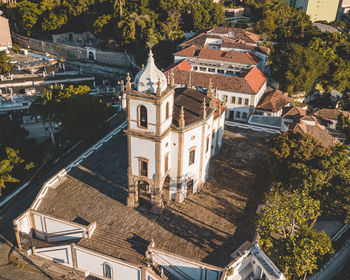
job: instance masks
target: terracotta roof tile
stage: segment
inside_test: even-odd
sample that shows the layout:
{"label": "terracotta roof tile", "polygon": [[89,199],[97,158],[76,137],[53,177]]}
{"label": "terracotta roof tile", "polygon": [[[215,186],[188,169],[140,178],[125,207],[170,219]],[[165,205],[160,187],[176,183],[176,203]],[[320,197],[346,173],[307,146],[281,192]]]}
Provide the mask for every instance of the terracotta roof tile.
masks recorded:
{"label": "terracotta roof tile", "polygon": [[[254,95],[258,93],[267,80],[266,76],[257,68],[253,67],[252,69],[245,73],[244,77],[237,77],[227,76],[216,74],[211,74],[193,71],[185,71],[181,70],[173,69],[175,82],[177,84],[187,85],[190,84],[197,87],[206,88],[208,87],[209,81],[211,79],[214,88],[221,90],[223,90],[241,93],[245,93]],[[166,76],[171,69],[170,69],[165,72]]]}
{"label": "terracotta roof tile", "polygon": [[287,105],[293,101],[287,96],[277,89],[275,89],[266,93],[263,97],[259,103],[256,108],[262,110],[272,112],[277,112]]}
{"label": "terracotta roof tile", "polygon": [[325,121],[334,120],[338,120],[338,117],[341,115],[339,114],[343,114],[345,117],[350,118],[350,113],[346,111],[342,111],[337,109],[321,109],[311,114]]}
{"label": "terracotta roof tile", "polygon": [[209,35],[210,33],[215,34],[226,34],[230,33],[232,34],[234,39],[240,39],[248,43],[252,43],[256,44],[258,43],[260,39],[260,35],[252,33],[243,29],[238,28],[226,27],[215,27],[208,31]]}
{"label": "terracotta roof tile", "polygon": [[311,136],[317,140],[324,146],[328,147],[334,144],[333,137],[328,133],[327,129],[323,126],[318,124],[312,125],[310,125],[304,122],[301,122],[295,126],[294,131],[295,132],[302,133],[300,134],[306,135],[306,134]]}
{"label": "terracotta roof tile", "polygon": [[257,65],[261,60],[256,56],[250,52],[243,52],[225,51],[214,49],[198,48],[194,46],[191,46],[187,48],[179,51],[174,54],[175,56],[191,57],[214,60],[225,61],[253,65]]}
{"label": "terracotta roof tile", "polygon": [[193,45],[194,46],[198,48],[206,48],[207,46],[207,39],[219,39],[222,41],[221,46],[223,48],[230,48],[247,50],[260,52],[265,54],[269,54],[270,53],[270,49],[266,47],[260,46],[253,46],[249,44],[247,44],[244,40],[240,39],[236,39],[227,37],[225,36],[202,33],[180,44],[181,47],[188,47]]}

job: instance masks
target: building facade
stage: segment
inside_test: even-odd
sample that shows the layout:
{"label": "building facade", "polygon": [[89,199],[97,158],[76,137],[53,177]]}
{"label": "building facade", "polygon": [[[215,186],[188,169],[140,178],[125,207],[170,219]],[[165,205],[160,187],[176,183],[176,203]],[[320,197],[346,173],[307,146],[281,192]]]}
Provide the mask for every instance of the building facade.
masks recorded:
{"label": "building facade", "polygon": [[169,85],[165,76],[155,65],[152,52],[150,52],[147,65],[136,75],[133,87],[129,76],[126,85],[128,127],[127,131],[128,137],[129,169],[128,167],[129,189],[128,205],[134,207],[138,206],[140,202],[150,203],[156,213],[162,210],[163,202],[174,200],[180,202],[189,195],[199,190],[207,178],[210,158],[221,147],[224,125],[225,108],[216,98],[212,90],[205,94],[190,88],[183,88],[175,89],[174,76],[172,72]]}
{"label": "building facade", "polygon": [[0,15],[0,51],[2,51],[13,48],[12,47],[12,42],[8,19]]}

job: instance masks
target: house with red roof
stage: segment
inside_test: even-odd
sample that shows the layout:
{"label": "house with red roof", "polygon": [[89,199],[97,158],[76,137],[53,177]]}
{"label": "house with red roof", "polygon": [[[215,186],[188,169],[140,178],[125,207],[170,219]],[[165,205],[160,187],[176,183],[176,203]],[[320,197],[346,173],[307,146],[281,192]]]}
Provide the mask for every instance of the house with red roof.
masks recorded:
{"label": "house with red roof", "polygon": [[242,121],[248,121],[249,116],[254,112],[256,107],[259,103],[266,90],[267,84],[267,78],[263,72],[256,67],[254,67],[242,73],[238,76],[232,76],[216,74],[211,74],[192,70],[193,68],[187,60],[183,60],[172,65],[164,71],[165,75],[173,75],[174,77],[175,84],[180,87],[185,87],[194,88],[202,92],[206,92],[211,89],[215,90],[215,94],[219,100],[226,102],[227,109],[226,114],[226,119]]}
{"label": "house with red roof", "polygon": [[256,107],[256,113],[260,115],[271,116],[278,116],[278,117],[282,116],[283,108],[292,104],[292,99],[288,97],[288,93],[284,93],[277,89],[271,89],[266,92],[266,94],[261,99],[259,103]]}
{"label": "house with red roof", "polygon": [[[205,58],[211,60],[218,57],[221,62],[221,68],[220,64],[209,68],[216,68],[216,73],[232,75],[232,73],[237,71],[224,67],[232,65],[236,68],[242,68],[243,71],[247,70],[247,62],[259,67],[264,72],[267,57],[270,51],[269,48],[260,45],[260,35],[249,32],[243,29],[227,27],[216,27],[206,32],[200,33],[180,44],[180,48],[185,50],[184,52],[174,54],[176,62],[182,56],[188,57],[190,55],[201,53],[200,55],[202,60]],[[202,49],[209,50],[215,50],[218,52],[201,52]],[[256,65],[256,58],[260,59]],[[204,70],[202,65],[202,70],[198,68],[199,72]],[[208,66],[214,66],[209,63],[208,61]],[[206,71],[213,72],[208,69]],[[253,62],[249,60],[255,60]]]}

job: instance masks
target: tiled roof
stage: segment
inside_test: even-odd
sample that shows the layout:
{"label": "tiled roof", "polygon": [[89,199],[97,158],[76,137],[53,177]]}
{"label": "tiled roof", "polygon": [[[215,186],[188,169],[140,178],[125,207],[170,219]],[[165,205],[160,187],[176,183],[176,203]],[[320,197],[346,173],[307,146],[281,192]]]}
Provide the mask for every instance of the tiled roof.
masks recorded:
{"label": "tiled roof", "polygon": [[349,118],[350,117],[350,113],[346,111],[342,111],[337,109],[321,109],[311,114],[325,121],[334,120],[338,120],[338,118],[342,113],[345,117]]}
{"label": "tiled roof", "polygon": [[287,105],[293,101],[287,96],[277,89],[275,89],[266,93],[256,108],[262,110],[272,112],[277,112]]}
{"label": "tiled roof", "polygon": [[[240,77],[227,76],[216,74],[211,74],[193,71],[186,71],[173,69],[175,82],[176,84],[187,85],[191,84],[191,86],[206,88],[208,87],[209,81],[211,79],[214,88],[221,90],[229,91],[233,92],[250,94],[254,95],[258,93],[267,80],[266,76],[257,68],[253,67],[253,68]],[[165,72],[166,76],[171,69],[170,69]]]}
{"label": "tiled roof", "polygon": [[265,54],[269,54],[270,50],[269,48],[261,46],[253,46],[249,44],[247,44],[244,40],[231,38],[221,35],[216,35],[210,34],[202,33],[180,44],[181,47],[188,47],[192,45],[193,45],[199,48],[206,48],[207,46],[207,39],[219,39],[222,41],[221,46],[223,48],[227,48],[240,49],[260,52]]}
{"label": "tiled roof", "polygon": [[243,29],[238,28],[226,27],[215,27],[208,31],[209,34],[226,34],[230,33],[233,34],[233,38],[242,40],[248,43],[253,43],[257,44],[258,43],[260,39],[260,35],[255,34],[250,32]]}
{"label": "tiled roof", "polygon": [[174,105],[173,120],[173,125],[178,127],[179,114],[182,106],[184,108],[185,124],[186,126],[191,124],[202,120],[201,109],[202,104],[204,99],[206,100],[206,105],[207,115],[210,114],[213,109],[209,108],[210,98],[206,95],[194,89],[188,88],[176,88],[175,91]]}
{"label": "tiled roof", "polygon": [[293,107],[286,107],[283,109],[282,116],[283,118],[292,119],[296,119],[294,118],[298,117],[306,116],[306,110],[302,108],[295,106],[291,106]]}
{"label": "tiled roof", "polygon": [[192,67],[186,59],[182,60],[176,63],[174,63],[165,69],[164,72],[166,72],[171,69],[176,70],[181,70],[188,71],[192,69]]}
{"label": "tiled roof", "polygon": [[189,46],[191,47],[186,48],[175,53],[176,56],[191,57],[206,59],[216,60],[237,63],[253,65],[257,65],[261,60],[256,56],[250,52],[243,52],[225,51],[214,49],[198,48],[194,46]]}
{"label": "tiled roof", "polygon": [[323,146],[327,147],[333,145],[334,141],[333,142],[333,137],[328,133],[327,129],[323,126],[318,124],[312,125],[310,125],[302,121],[296,125],[294,129],[294,132],[296,132],[300,133],[304,135],[309,135],[311,136],[320,142]]}

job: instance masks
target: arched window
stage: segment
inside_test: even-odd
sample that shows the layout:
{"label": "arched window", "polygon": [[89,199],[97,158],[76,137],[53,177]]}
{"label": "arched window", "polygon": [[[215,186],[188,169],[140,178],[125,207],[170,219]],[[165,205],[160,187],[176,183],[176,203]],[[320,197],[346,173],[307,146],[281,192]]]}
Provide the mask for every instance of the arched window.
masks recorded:
{"label": "arched window", "polygon": [[103,275],[105,278],[112,279],[112,269],[110,265],[106,263],[104,263],[103,266]]}
{"label": "arched window", "polygon": [[147,110],[145,106],[141,105],[139,108],[139,127],[146,128],[147,128]]}
{"label": "arched window", "polygon": [[169,103],[167,103],[166,106],[166,119],[170,118],[169,117]]}

